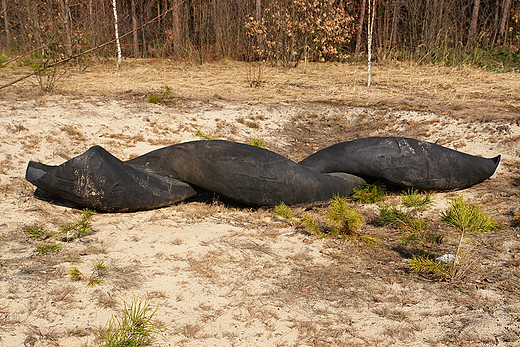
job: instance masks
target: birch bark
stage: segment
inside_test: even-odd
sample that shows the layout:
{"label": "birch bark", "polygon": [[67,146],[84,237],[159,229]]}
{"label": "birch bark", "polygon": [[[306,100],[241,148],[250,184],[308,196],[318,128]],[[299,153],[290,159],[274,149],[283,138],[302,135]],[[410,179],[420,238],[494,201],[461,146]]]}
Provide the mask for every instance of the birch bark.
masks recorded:
{"label": "birch bark", "polygon": [[370,87],[371,85],[371,79],[372,75],[371,68],[372,50],[373,28],[374,28],[375,12],[376,0],[368,0],[368,38],[367,49],[368,53],[367,70],[367,86]]}
{"label": "birch bark", "polygon": [[119,70],[121,66],[122,60],[122,54],[120,41],[118,25],[118,24],[117,4],[116,0],[112,0],[112,4],[114,17],[114,25],[116,42],[117,50],[117,69]]}

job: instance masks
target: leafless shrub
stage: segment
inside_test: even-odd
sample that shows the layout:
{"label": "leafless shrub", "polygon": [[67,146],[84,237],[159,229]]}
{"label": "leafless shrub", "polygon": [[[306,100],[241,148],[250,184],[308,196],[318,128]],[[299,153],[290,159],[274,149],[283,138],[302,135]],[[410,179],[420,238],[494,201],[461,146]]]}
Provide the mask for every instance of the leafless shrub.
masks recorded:
{"label": "leafless shrub", "polygon": [[259,19],[251,16],[246,24],[249,36],[258,39],[256,50],[257,55],[282,64],[284,66],[296,66],[302,60],[346,60],[347,54],[342,49],[350,40],[353,30],[353,18],[344,7],[333,2],[322,0],[275,0],[268,3],[264,10],[266,15]]}

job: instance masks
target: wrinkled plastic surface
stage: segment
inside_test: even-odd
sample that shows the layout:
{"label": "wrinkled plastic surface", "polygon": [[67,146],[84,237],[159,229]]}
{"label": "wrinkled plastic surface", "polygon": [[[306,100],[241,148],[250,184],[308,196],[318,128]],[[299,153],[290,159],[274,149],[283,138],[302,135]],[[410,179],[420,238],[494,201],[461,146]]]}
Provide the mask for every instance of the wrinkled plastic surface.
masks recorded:
{"label": "wrinkled plastic surface", "polygon": [[402,187],[442,190],[461,189],[482,182],[494,173],[500,161],[500,156],[490,159],[478,157],[456,151],[431,143],[401,137],[375,137],[340,143],[321,150],[297,163],[271,151],[254,146],[222,140],[186,142],[162,148],[125,162],[116,158],[99,146],[94,146],[84,153],[58,166],[50,166],[30,161],[26,173],[26,179],[43,191],[79,205],[109,212],[138,211],[166,206],[186,199],[206,190],[251,206],[274,206],[282,202],[292,205],[326,201],[336,195],[347,196],[357,187],[369,180],[378,180]]}
{"label": "wrinkled plastic surface", "polygon": [[84,153],[58,166],[49,166],[35,162],[29,162],[26,173],[26,179],[37,187],[50,194],[83,206],[110,212],[135,211],[163,207],[188,198],[197,194],[196,190],[189,185],[180,181],[134,168],[116,158],[99,146],[94,146]]}
{"label": "wrinkled plastic surface", "polygon": [[408,138],[396,137],[371,137],[336,144],[321,150],[303,160],[299,164],[317,172],[347,172],[367,179],[378,180],[400,187],[430,190],[449,190],[466,188],[481,182],[493,175],[500,161],[500,156],[493,158],[485,158],[474,156],[447,148],[436,144]]}
{"label": "wrinkled plastic surface", "polygon": [[330,200],[334,195],[349,196],[354,188],[365,183],[364,179],[345,173],[324,174],[310,170],[274,152],[254,146],[222,140],[211,141],[195,141],[178,144],[156,150],[126,162],[131,166],[158,174],[175,178],[214,192],[231,199],[248,205],[259,206],[273,206],[283,202],[291,205]]}

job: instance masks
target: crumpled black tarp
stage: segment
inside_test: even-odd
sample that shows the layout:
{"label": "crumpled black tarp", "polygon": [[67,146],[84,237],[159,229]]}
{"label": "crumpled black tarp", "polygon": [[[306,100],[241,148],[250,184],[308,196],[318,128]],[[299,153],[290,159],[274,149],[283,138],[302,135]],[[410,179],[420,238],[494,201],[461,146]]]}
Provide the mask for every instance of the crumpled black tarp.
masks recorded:
{"label": "crumpled black tarp", "polygon": [[347,172],[367,179],[378,180],[400,187],[424,190],[449,190],[466,188],[481,182],[493,175],[500,161],[501,155],[494,158],[482,158],[457,151],[432,143],[409,138],[397,137],[371,137],[336,144],[321,150],[303,160],[299,164],[318,172]]}
{"label": "crumpled black tarp", "polygon": [[29,162],[26,172],[26,179],[37,187],[52,195],[77,204],[83,206],[109,212],[115,212],[143,210],[166,206],[188,198],[197,194],[196,189],[191,185],[169,177],[159,175],[134,168],[118,159],[99,146],[94,146],[81,155],[74,158],[58,166],[48,166],[33,161]]}
{"label": "crumpled black tarp", "polygon": [[485,180],[493,174],[501,157],[490,159],[473,156],[430,143],[411,139],[395,137],[361,139],[337,144],[324,149],[297,163],[271,151],[254,146],[222,140],[192,141],[162,148],[125,162],[116,158],[99,146],[94,146],[84,153],[58,166],[50,166],[30,161],[26,173],[27,180],[47,193],[82,206],[110,212],[137,211],[167,206],[186,199],[206,190],[251,206],[273,206],[283,202],[289,205],[302,204],[330,200],[334,195],[349,196],[354,189],[370,180],[377,180],[398,186],[440,190],[465,188]]}

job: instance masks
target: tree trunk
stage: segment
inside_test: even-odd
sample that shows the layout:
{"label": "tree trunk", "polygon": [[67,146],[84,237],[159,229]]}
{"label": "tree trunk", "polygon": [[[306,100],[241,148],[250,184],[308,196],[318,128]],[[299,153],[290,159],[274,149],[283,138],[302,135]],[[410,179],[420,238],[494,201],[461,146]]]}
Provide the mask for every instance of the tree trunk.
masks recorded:
{"label": "tree trunk", "polygon": [[29,27],[24,29],[24,34],[28,39],[26,44],[30,47],[32,44],[33,39],[36,47],[41,47],[41,53],[46,55],[46,47],[43,47],[43,41],[41,35],[40,29],[39,12],[39,7],[38,9],[39,2],[34,2],[29,0],[25,0],[24,3],[26,12],[28,16]]}
{"label": "tree trunk", "polygon": [[212,0],[212,10],[213,14],[211,19],[208,19],[213,21],[213,28],[215,40],[214,49],[214,56],[218,59],[222,57],[222,30],[223,30],[221,17],[220,13],[221,7],[217,0]]}
{"label": "tree trunk", "polygon": [[6,37],[6,44],[8,45],[11,43],[10,26],[8,14],[7,9],[7,0],[2,0],[2,13],[4,21],[4,29]]}
{"label": "tree trunk", "polygon": [[133,36],[132,34],[133,40],[133,55],[136,59],[140,58],[139,46],[138,33],[138,27],[136,11],[136,7],[135,0],[131,0],[130,4],[131,6],[131,12],[132,24]]}
{"label": "tree trunk", "polygon": [[59,2],[60,6],[60,10],[63,22],[65,34],[65,47],[67,55],[70,56],[73,54],[72,49],[72,37],[70,19],[70,13],[69,0],[63,0]]}
{"label": "tree trunk", "polygon": [[367,72],[367,86],[370,87],[371,85],[371,75],[372,77],[371,69],[372,47],[373,30],[374,26],[376,6],[376,0],[368,0],[368,38],[367,51],[368,55]]}
{"label": "tree trunk", "polygon": [[[256,0],[255,3],[255,18],[260,24],[262,20],[262,5],[261,0]],[[260,51],[264,50],[263,49],[263,43],[262,36],[261,34],[257,34],[257,44],[259,48]]]}
{"label": "tree trunk", "polygon": [[399,11],[401,7],[402,3],[402,0],[395,0],[393,4],[392,25],[390,35],[389,49],[391,52],[394,48],[396,44],[397,32],[398,27]]}
{"label": "tree trunk", "polygon": [[360,53],[361,44],[362,38],[362,34],[365,16],[366,0],[363,0],[360,12],[360,16],[359,19],[357,36],[356,38],[355,55],[359,55]]}
{"label": "tree trunk", "polygon": [[173,46],[173,53],[177,55],[180,51],[180,20],[179,16],[180,8],[180,4],[179,0],[173,0],[172,19],[172,36],[171,38]]}
{"label": "tree trunk", "polygon": [[478,19],[479,15],[480,7],[480,0],[474,0],[474,2],[471,21],[469,29],[468,36],[467,47],[469,47],[470,48],[473,44],[474,39],[477,32]]}
{"label": "tree trunk", "polygon": [[511,8],[512,0],[504,0],[503,3],[498,33],[498,37],[497,44],[503,44],[504,37],[506,29],[506,25],[509,14]]}
{"label": "tree trunk", "polygon": [[112,0],[113,13],[114,17],[114,25],[115,35],[117,50],[117,69],[119,70],[121,66],[122,60],[122,54],[120,41],[118,23],[117,5],[117,1],[116,0]]}

